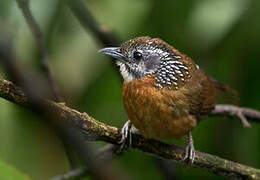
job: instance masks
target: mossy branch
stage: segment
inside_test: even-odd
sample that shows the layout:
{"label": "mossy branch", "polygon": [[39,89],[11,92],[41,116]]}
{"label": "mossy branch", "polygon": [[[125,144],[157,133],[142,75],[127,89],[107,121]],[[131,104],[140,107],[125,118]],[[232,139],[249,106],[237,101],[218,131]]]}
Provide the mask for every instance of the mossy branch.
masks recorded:
{"label": "mossy branch", "polygon": [[[69,123],[76,126],[80,128],[85,135],[87,140],[97,141],[100,140],[117,145],[121,137],[120,129],[100,122],[91,117],[85,113],[81,113],[76,110],[70,108],[63,104],[62,104],[47,100],[42,101],[43,106],[47,108],[49,112],[54,113],[62,123]],[[243,179],[253,179],[255,180],[260,179],[260,170],[244,165],[227,160],[216,156],[201,152],[196,151],[196,155],[194,163],[193,162],[192,167],[204,169],[215,174],[222,175],[234,178]],[[132,143],[132,148],[143,152],[148,153],[161,158],[173,160],[179,163],[184,163],[182,160],[185,153],[184,149],[175,145],[170,145],[159,141],[147,139],[144,138],[140,135],[134,133]],[[19,105],[30,109],[30,104],[29,99],[21,89],[10,82],[6,80],[0,80],[0,97]],[[258,113],[258,111],[254,111]]]}

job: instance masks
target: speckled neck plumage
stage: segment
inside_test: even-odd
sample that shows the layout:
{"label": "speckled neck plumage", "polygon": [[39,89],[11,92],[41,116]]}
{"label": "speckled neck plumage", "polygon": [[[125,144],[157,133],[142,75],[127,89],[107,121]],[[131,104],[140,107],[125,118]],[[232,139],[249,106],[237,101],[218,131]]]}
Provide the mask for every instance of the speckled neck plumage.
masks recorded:
{"label": "speckled neck plumage", "polygon": [[159,67],[157,72],[156,73],[156,78],[157,84],[155,85],[159,88],[163,88],[163,86],[168,86],[168,88],[172,88],[173,87],[168,85],[173,85],[174,89],[178,89],[180,84],[180,82],[185,83],[186,79],[188,79],[191,77],[189,71],[188,67],[183,63],[179,61],[183,58],[181,56],[177,55],[172,55],[172,57],[168,57],[162,60]]}

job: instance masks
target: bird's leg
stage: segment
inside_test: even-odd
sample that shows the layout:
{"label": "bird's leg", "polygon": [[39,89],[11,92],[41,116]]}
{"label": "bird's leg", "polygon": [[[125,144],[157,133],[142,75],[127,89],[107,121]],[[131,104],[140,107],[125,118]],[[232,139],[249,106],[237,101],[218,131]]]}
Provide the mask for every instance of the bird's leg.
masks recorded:
{"label": "bird's leg", "polygon": [[123,152],[121,151],[126,147],[126,143],[129,142],[128,147],[131,147],[132,139],[132,134],[131,130],[132,124],[129,119],[124,125],[121,130],[122,136],[120,141],[118,142],[121,144],[119,152]]}
{"label": "bird's leg", "polygon": [[186,149],[185,156],[183,160],[187,160],[189,165],[190,165],[194,162],[195,156],[195,151],[193,143],[192,133],[190,132],[189,131],[188,138],[188,143],[186,147]]}

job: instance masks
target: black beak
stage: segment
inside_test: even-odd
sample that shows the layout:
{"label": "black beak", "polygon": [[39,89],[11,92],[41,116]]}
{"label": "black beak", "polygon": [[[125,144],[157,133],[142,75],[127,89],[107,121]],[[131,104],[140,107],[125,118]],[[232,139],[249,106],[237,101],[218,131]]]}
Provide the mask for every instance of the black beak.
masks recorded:
{"label": "black beak", "polygon": [[120,60],[118,61],[126,62],[127,60],[127,59],[120,51],[120,47],[107,47],[109,48],[104,48],[99,50],[98,52],[101,53],[108,55],[114,58]]}

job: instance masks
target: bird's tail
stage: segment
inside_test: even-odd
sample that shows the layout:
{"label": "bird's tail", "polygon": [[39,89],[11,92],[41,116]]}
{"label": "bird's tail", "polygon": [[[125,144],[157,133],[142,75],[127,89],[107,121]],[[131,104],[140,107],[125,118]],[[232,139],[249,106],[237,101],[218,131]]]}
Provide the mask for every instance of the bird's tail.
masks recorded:
{"label": "bird's tail", "polygon": [[210,78],[211,81],[216,90],[216,92],[218,103],[227,103],[232,104],[239,105],[240,103],[239,93],[235,90],[227,85],[218,81],[213,78]]}

